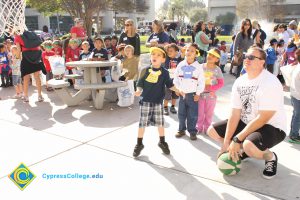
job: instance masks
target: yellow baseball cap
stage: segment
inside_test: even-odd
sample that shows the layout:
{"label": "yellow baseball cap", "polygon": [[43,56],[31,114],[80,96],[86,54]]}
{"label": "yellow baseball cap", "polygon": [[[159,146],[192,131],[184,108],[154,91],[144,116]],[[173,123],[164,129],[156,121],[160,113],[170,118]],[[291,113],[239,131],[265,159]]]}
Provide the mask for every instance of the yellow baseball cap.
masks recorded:
{"label": "yellow baseball cap", "polygon": [[216,57],[220,59],[221,56],[219,56],[221,55],[214,50],[216,49],[212,49],[207,52],[207,53],[215,56]]}
{"label": "yellow baseball cap", "polygon": [[159,51],[164,54],[164,57],[166,57],[166,53],[164,49],[163,48],[155,47],[151,47],[150,50],[150,54],[154,51]]}

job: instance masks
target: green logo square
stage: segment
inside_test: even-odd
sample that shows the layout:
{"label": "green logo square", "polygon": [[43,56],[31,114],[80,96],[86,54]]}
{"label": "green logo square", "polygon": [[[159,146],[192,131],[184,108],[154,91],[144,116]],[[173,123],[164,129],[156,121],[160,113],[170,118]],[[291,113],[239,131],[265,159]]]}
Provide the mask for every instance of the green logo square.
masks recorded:
{"label": "green logo square", "polygon": [[8,175],[9,179],[17,185],[19,189],[23,191],[33,180],[36,176],[29,170],[29,168],[22,163],[12,172],[12,173]]}

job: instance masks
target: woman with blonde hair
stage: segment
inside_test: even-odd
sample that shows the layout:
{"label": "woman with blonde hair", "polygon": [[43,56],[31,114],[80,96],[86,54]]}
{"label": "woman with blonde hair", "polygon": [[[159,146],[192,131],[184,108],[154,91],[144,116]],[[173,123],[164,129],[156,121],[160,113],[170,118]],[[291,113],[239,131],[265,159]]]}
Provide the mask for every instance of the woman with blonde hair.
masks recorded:
{"label": "woman with blonde hair", "polygon": [[152,23],[152,32],[153,32],[148,39],[146,43],[146,46],[149,47],[159,47],[157,46],[163,47],[170,43],[169,39],[170,41],[169,35],[164,31],[164,27],[162,21],[156,20],[155,19]]}
{"label": "woman with blonde hair", "polygon": [[134,55],[136,56],[140,56],[140,37],[136,30],[136,26],[134,22],[135,21],[131,19],[127,19],[125,22],[125,28],[124,32],[121,33],[119,41],[118,46],[121,44],[132,45],[134,48]]}
{"label": "woman with blonde hair", "polygon": [[255,43],[259,43],[261,44],[260,36],[261,34],[258,21],[257,20],[253,20],[252,23],[252,35],[254,42]]}

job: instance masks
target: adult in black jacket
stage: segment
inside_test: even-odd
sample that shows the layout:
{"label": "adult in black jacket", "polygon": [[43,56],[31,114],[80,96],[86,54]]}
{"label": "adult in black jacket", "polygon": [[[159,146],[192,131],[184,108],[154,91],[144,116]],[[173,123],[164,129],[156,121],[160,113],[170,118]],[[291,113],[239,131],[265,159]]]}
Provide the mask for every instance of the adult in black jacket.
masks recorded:
{"label": "adult in black jacket", "polygon": [[124,32],[121,33],[118,45],[121,44],[132,45],[134,48],[134,55],[136,56],[140,56],[141,51],[140,48],[140,37],[138,33],[136,31],[136,27],[134,21],[131,19],[127,19],[125,22],[125,28]]}
{"label": "adult in black jacket", "polygon": [[262,30],[260,24],[258,24],[258,25],[260,32],[260,40],[262,45],[266,44],[265,43],[265,41],[267,37],[266,33]]}
{"label": "adult in black jacket", "polygon": [[41,88],[40,71],[42,71],[46,75],[46,71],[44,65],[42,61],[42,52],[40,48],[41,40],[34,32],[25,31],[23,34],[19,35],[15,35],[15,43],[18,49],[18,50],[22,52],[22,59],[20,68],[21,70],[21,75],[23,79],[24,93],[24,102],[29,102],[28,95],[28,89],[30,77],[31,74],[33,74],[35,79],[38,92],[38,101],[41,102],[45,100],[42,96],[41,92]]}

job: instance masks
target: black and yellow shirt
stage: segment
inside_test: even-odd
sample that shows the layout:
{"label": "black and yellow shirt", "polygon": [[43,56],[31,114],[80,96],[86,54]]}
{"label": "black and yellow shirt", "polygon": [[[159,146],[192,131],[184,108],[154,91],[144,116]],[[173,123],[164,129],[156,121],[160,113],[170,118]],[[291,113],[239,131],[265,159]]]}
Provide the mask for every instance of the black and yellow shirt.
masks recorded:
{"label": "black and yellow shirt", "polygon": [[137,87],[139,87],[143,89],[143,91],[141,97],[143,102],[158,103],[158,104],[163,102],[164,97],[165,93],[165,87],[170,88],[174,86],[173,82],[170,78],[169,73],[164,67],[156,68],[149,67],[144,70],[143,71],[139,80],[138,81]]}

